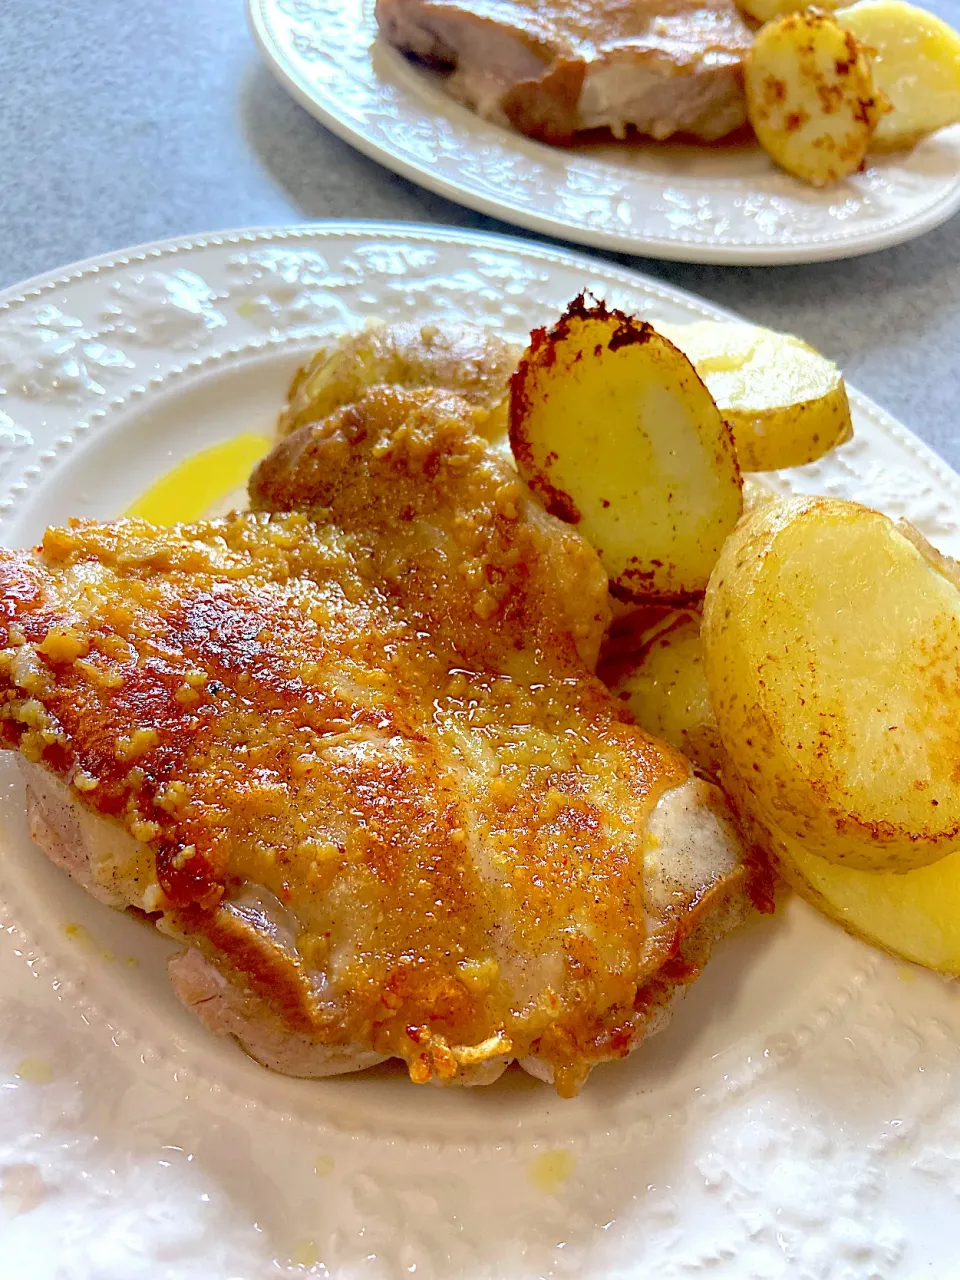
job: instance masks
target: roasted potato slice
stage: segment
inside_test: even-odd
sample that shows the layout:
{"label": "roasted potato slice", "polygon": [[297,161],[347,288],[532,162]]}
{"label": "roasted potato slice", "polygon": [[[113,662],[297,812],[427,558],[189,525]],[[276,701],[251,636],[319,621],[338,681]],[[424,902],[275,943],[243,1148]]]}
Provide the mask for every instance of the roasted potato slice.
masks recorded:
{"label": "roasted potato slice", "polygon": [[660,324],[657,329],[688,355],[722,413],[732,427],[740,469],[750,472],[780,469],[810,463],[852,437],[852,419],[843,377],[836,366],[799,338],[757,326],[732,322],[701,321],[687,324]]}
{"label": "roasted potato slice", "polygon": [[511,384],[510,441],[520,473],[553,514],[574,523],[602,557],[614,594],[619,600],[688,602],[702,594],[722,544],[742,512],[741,483],[731,432],[687,357],[646,323],[579,297],[552,330],[536,330]]}
{"label": "roasted potato slice", "polygon": [[476,409],[478,430],[493,442],[506,441],[509,379],[523,350],[489,329],[465,323],[445,322],[441,325],[404,323],[372,326],[345,338],[332,349],[320,350],[296,375],[290,388],[288,404],[278,420],[278,434],[283,437],[306,423],[321,420],[342,405],[354,402],[371,386],[385,384],[454,391],[466,398]]}
{"label": "roasted potato slice", "polygon": [[835,20],[869,50],[874,84],[892,108],[879,119],[870,148],[889,151],[907,148],[938,129],[960,122],[960,35],[937,16],[902,0],[868,0],[836,11]]}
{"label": "roasted potato slice", "polygon": [[721,755],[717,725],[710,703],[703,663],[699,614],[688,610],[673,611],[637,636],[634,646],[599,668],[598,673],[608,684],[615,696],[627,705],[639,725],[682,751],[702,772],[715,779],[719,776]]}
{"label": "roasted potato slice", "polygon": [[929,865],[904,874],[871,872],[834,864],[795,845],[783,846],[779,861],[787,881],[813,905],[854,934],[898,956],[946,974],[960,975],[960,851]]}
{"label": "roasted potato slice", "polygon": [[906,872],[960,850],[960,591],[956,570],[913,530],[858,504],[818,498],[766,503],[743,521],[724,547],[706,594],[702,632],[707,680],[724,752],[748,788],[744,805],[810,852],[836,863],[867,870]]}
{"label": "roasted potato slice", "polygon": [[[862,870],[832,862],[811,852],[775,828],[752,819],[741,810],[741,824],[748,842],[770,854],[787,883],[812,905],[854,935],[897,956],[946,974],[960,975],[960,852],[951,853],[934,863],[908,872]],[[736,808],[740,808],[745,785],[727,765],[723,772],[723,783]]]}
{"label": "roasted potato slice", "polygon": [[831,15],[812,8],[770,21],[758,31],[744,62],[745,89],[748,117],[762,147],[777,164],[796,177],[819,188],[853,173],[860,167],[883,108],[874,89],[870,61],[852,33],[841,28]]}

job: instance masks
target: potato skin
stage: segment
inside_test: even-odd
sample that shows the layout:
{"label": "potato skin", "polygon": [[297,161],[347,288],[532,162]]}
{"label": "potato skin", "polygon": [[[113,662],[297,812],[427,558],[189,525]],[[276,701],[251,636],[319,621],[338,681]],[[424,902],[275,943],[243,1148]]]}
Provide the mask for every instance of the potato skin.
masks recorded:
{"label": "potato skin", "polygon": [[511,382],[510,442],[520,474],[552,514],[577,526],[598,552],[609,574],[611,594],[623,603],[689,604],[700,599],[720,547],[742,511],[742,482],[730,430],[688,358],[649,324],[579,295],[553,328],[536,330]]}
{"label": "potato skin", "polygon": [[746,472],[762,472],[806,465],[818,459],[852,438],[851,414],[846,389],[842,382],[834,392],[820,400],[810,400],[773,409],[748,411],[732,410],[725,413],[734,434],[742,469]]}
{"label": "potato skin", "polygon": [[762,147],[779,166],[801,180],[820,188],[858,171],[863,161],[872,135],[884,108],[874,89],[870,62],[854,36],[840,27],[831,15],[812,8],[775,19],[760,29],[743,63],[748,118]]}
{"label": "potato skin", "polygon": [[702,629],[707,679],[724,753],[746,784],[744,807],[808,851],[836,863],[867,870],[905,872],[934,862],[960,847],[960,594],[952,577],[882,515],[855,504],[822,498],[767,503],[742,521],[721,554],[706,594]]}

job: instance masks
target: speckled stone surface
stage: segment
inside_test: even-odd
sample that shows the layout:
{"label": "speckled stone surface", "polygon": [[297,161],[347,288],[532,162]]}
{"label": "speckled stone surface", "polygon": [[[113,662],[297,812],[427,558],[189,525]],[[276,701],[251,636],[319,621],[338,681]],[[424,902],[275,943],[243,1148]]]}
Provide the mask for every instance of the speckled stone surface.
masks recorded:
{"label": "speckled stone surface", "polygon": [[[70,5],[61,0],[0,1],[0,287],[80,258],[168,235],[315,219],[362,217],[448,224],[509,233],[512,229],[425,192],[352,151],[290,101],[257,59],[240,0],[102,0]],[[960,468],[960,221],[959,216],[944,227],[908,245],[847,262],[757,269],[623,261],[770,325],[800,333],[841,364],[849,378]],[[930,7],[960,25],[960,0],[939,0]]]}

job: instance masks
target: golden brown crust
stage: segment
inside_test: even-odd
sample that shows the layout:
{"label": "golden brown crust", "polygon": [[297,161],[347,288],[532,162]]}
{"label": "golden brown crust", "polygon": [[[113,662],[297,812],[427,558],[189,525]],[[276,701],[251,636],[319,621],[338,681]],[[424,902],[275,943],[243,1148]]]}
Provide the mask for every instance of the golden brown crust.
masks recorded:
{"label": "golden brown crust", "polygon": [[561,59],[554,62],[548,71],[539,78],[519,81],[505,94],[502,103],[502,110],[512,126],[520,132],[541,141],[554,145],[568,145],[573,143],[580,128],[579,103],[587,68],[583,61]]}
{"label": "golden brown crust", "polygon": [[580,536],[545,516],[513,469],[475,433],[469,408],[458,395],[378,386],[318,424],[287,437],[255,470],[249,487],[253,509],[307,511],[364,540],[386,581],[428,617],[432,628],[451,632],[461,656],[476,649],[489,659],[494,652],[520,650],[539,637],[553,651],[573,643],[584,663],[593,668],[609,616],[606,577],[596,555]]}
{"label": "golden brown crust", "polygon": [[[500,461],[471,434],[455,398],[379,391],[355,408],[283,442],[254,477],[256,502],[307,511],[261,512],[164,530],[134,520],[51,529],[35,553],[0,552],[0,728],[4,740],[70,782],[83,805],[114,818],[155,851],[167,929],[200,944],[303,1035],[407,1058],[414,1079],[454,1072],[478,1046],[545,1057],[573,1079],[584,1063],[619,1055],[646,1015],[636,996],[703,918],[713,893],[737,893],[739,870],[650,914],[642,866],[646,820],[660,796],[688,776],[687,761],[634,729],[577,652],[599,640],[603,574],[576,534],[546,517]],[[282,946],[262,945],[270,926],[236,910],[236,894],[246,884],[260,885],[295,917],[297,936]]]}

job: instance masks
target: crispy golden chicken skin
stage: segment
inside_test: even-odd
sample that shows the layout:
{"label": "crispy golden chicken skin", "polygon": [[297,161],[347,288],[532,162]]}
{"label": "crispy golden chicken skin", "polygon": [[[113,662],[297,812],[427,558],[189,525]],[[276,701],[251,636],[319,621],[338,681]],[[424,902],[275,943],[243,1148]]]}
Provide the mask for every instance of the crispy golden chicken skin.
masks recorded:
{"label": "crispy golden chicken skin", "polygon": [[607,617],[606,585],[596,557],[575,531],[549,517],[471,426],[470,409],[454,395],[380,390],[280,443],[250,482],[255,512],[166,530],[133,520],[50,529],[36,551],[0,553],[0,733],[29,762],[36,838],[61,862],[84,847],[80,877],[105,900],[153,912],[161,928],[188,944],[172,974],[179,993],[214,1029],[232,1031],[263,1061],[298,1074],[327,1074],[398,1055],[416,1081],[490,1080],[514,1057],[569,1095],[598,1061],[624,1056],[656,1023],[674,991],[697,974],[711,943],[745,911],[740,851],[718,791],[692,779],[686,760],[632,726],[591,671]]}

